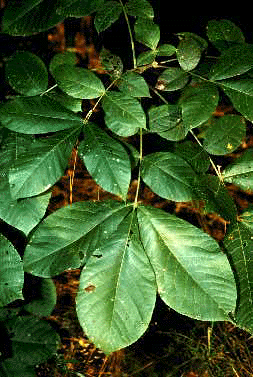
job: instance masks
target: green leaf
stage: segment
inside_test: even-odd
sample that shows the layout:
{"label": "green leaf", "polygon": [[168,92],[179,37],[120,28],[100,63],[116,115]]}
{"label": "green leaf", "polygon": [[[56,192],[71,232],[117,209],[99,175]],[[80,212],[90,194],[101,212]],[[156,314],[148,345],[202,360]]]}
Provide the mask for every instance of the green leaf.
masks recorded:
{"label": "green leaf", "polygon": [[99,97],[104,94],[105,90],[104,86],[101,80],[97,77],[95,73],[87,69],[66,64],[56,66],[54,69],[53,74],[56,81],[61,90],[65,92],[69,95],[75,98],[90,99]]}
{"label": "green leaf", "polygon": [[210,118],[212,114],[215,110],[218,104],[219,98],[219,93],[217,87],[211,84],[207,83],[199,83],[194,86],[190,86],[185,89],[182,95],[179,100],[179,104],[182,109],[182,117],[185,127],[189,130],[198,127]]}
{"label": "green leaf", "polygon": [[152,19],[144,18],[139,17],[136,21],[134,26],[135,36],[136,40],[141,43],[153,50],[155,50],[160,40],[160,29],[158,25],[154,23]]}
{"label": "green leaf", "polygon": [[158,52],[157,55],[160,56],[166,56],[168,57],[174,55],[176,51],[176,47],[170,44],[163,44],[160,46],[159,47],[157,51]]}
{"label": "green leaf", "polygon": [[48,323],[40,319],[29,316],[20,316],[7,322],[6,326],[11,336],[12,348],[13,356],[11,360],[16,362],[19,365],[35,365],[39,363],[45,362],[56,353],[58,345],[60,340],[58,335]]}
{"label": "green leaf", "polygon": [[246,124],[244,118],[238,115],[228,115],[216,119],[212,119],[208,126],[205,136],[204,142],[203,146],[208,153],[216,155],[225,155],[233,152],[239,147],[243,140],[246,136]]}
{"label": "green leaf", "polygon": [[196,196],[194,192],[195,181],[197,178],[196,174],[188,163],[180,157],[175,154],[168,152],[159,152],[145,156],[143,160],[142,171],[142,178],[147,185],[158,195],[169,200],[178,201],[188,201],[194,199]]}
{"label": "green leaf", "polygon": [[239,44],[228,49],[222,54],[217,63],[212,66],[209,77],[212,80],[220,80],[244,74],[245,73],[253,68],[253,45],[245,44]]}
{"label": "green leaf", "polygon": [[253,148],[246,150],[243,155],[236,159],[236,161],[231,164],[227,166],[223,173],[223,178],[226,182],[235,184],[244,190],[253,190]]}
{"label": "green leaf", "polygon": [[201,230],[181,219],[155,208],[142,206],[138,208],[138,219],[139,223],[141,240],[156,274],[156,278],[159,294],[166,304],[178,312],[187,316],[202,320],[209,321],[230,320],[229,313],[235,311],[236,301],[236,287],[233,274],[226,255],[220,250],[217,242]]}
{"label": "green leaf", "polygon": [[235,44],[243,43],[245,42],[245,38],[240,28],[231,21],[226,19],[220,20],[212,20],[208,22],[207,33],[208,38],[213,44],[217,48],[222,51],[229,48]]}
{"label": "green leaf", "polygon": [[56,13],[58,2],[53,2],[50,0],[9,0],[7,6],[4,11],[2,32],[7,33],[11,35],[15,35],[26,36],[45,31],[51,28],[60,22],[63,21],[64,17]]}
{"label": "green leaf", "polygon": [[253,233],[253,209],[252,204],[249,208],[240,215],[240,221],[243,222],[244,226],[247,227],[250,232]]}
{"label": "green leaf", "polygon": [[112,0],[110,0],[106,2],[101,6],[96,14],[94,22],[95,27],[98,33],[99,33],[105,30],[111,26],[112,24],[118,20],[123,10],[121,4],[116,1]]}
{"label": "green leaf", "polygon": [[27,303],[24,305],[24,309],[30,313],[36,316],[43,317],[49,317],[55,307],[57,299],[56,287],[54,283],[53,279],[49,279],[37,278],[33,276],[31,281],[28,277],[27,287],[29,293],[29,285],[32,281],[33,286],[32,293],[32,297],[25,297]]}
{"label": "green leaf", "polygon": [[170,67],[165,70],[159,77],[156,86],[157,89],[165,91],[175,91],[181,89],[185,87],[189,80],[189,74],[181,69],[181,68],[174,67]]}
{"label": "green leaf", "polygon": [[253,319],[252,315],[253,305],[253,270],[252,257],[253,235],[245,225],[241,223],[236,223],[232,230],[226,237],[224,243],[232,263],[234,269],[238,287],[238,295],[237,308],[235,316],[236,324],[246,330],[252,332],[253,330]]}
{"label": "green leaf", "polygon": [[102,67],[106,70],[108,74],[110,74],[113,80],[118,78],[122,75],[123,71],[123,63],[120,57],[111,53],[110,51],[104,48],[102,48],[102,50],[99,55]]}
{"label": "green leaf", "polygon": [[131,169],[130,160],[124,147],[117,141],[111,137],[109,135],[94,124],[88,123],[84,129],[84,141],[81,142],[79,146],[79,153],[92,177],[103,189],[121,197],[125,200],[127,194],[131,178]]}
{"label": "green leaf", "polygon": [[33,228],[38,224],[45,214],[46,210],[48,206],[51,193],[47,193],[39,196],[17,200],[13,200],[11,196],[10,191],[9,182],[6,176],[6,181],[4,185],[0,184],[0,218],[10,225],[22,231],[27,236]]}
{"label": "green leaf", "polygon": [[210,166],[210,160],[208,155],[202,147],[198,144],[194,143],[190,141],[184,141],[186,142],[176,144],[175,149],[175,153],[179,155],[182,158],[188,163],[189,163],[195,172],[199,173],[206,173]]}
{"label": "green leaf", "polygon": [[205,209],[206,213],[216,213],[231,224],[235,222],[237,218],[237,209],[234,202],[225,186],[218,177],[206,174],[199,178],[199,184],[196,190],[198,190],[200,200],[204,201]]}
{"label": "green leaf", "polygon": [[150,51],[145,51],[139,54],[137,58],[137,64],[138,68],[140,66],[152,64],[154,62],[157,55],[157,50],[148,50]]}
{"label": "green leaf", "polygon": [[153,19],[154,17],[154,11],[152,5],[146,0],[129,0],[125,5],[126,12],[131,16],[138,17]]}
{"label": "green leaf", "polygon": [[78,18],[87,16],[98,10],[103,6],[104,2],[104,0],[61,0],[58,5],[57,10],[57,14],[63,15],[65,17],[76,17]]}
{"label": "green leaf", "polygon": [[10,359],[6,359],[3,363],[0,363],[0,377],[21,377],[19,376],[26,377],[36,377],[36,373],[34,369],[34,367],[28,366],[22,366],[18,365],[15,359],[14,360]]}
{"label": "green leaf", "polygon": [[88,259],[93,253],[99,257],[101,253],[100,248],[110,240],[110,236],[131,210],[131,206],[126,206],[125,203],[113,202],[76,202],[69,206],[63,207],[47,217],[38,227],[34,233],[25,251],[24,258],[24,267],[25,271],[37,276],[48,278],[57,275],[70,268],[76,268],[80,267],[81,261]]}
{"label": "green leaf", "polygon": [[66,65],[75,66],[77,63],[77,58],[76,53],[69,51],[63,51],[65,52],[55,54],[51,60],[50,61],[49,69],[53,76],[54,74],[54,72],[57,67],[61,65]]}
{"label": "green leaf", "polygon": [[14,301],[19,299],[23,299],[22,291],[24,280],[24,275],[22,262],[20,257],[18,253],[11,243],[2,235],[0,235],[0,258],[1,262],[0,267],[0,306],[5,306]]}
{"label": "green leaf", "polygon": [[185,130],[184,125],[182,121],[182,115],[181,110],[179,106],[175,105],[167,104],[169,105],[161,105],[157,107],[154,107],[149,110],[149,128],[151,132],[155,132],[164,138],[170,140],[175,141],[179,141],[185,138],[187,134],[188,130]]}
{"label": "green leaf", "polygon": [[244,116],[249,120],[253,122],[253,86],[252,79],[248,78],[240,78],[240,80],[232,79],[220,81],[220,85],[221,87],[227,95],[228,95],[232,102],[234,107]]}
{"label": "green leaf", "polygon": [[7,62],[5,69],[6,75],[10,85],[18,92],[26,96],[33,96],[38,95],[42,93],[47,89],[48,83],[48,74],[47,69],[43,61],[37,56],[27,51],[23,52],[19,51],[12,55]]}
{"label": "green leaf", "polygon": [[198,43],[194,38],[188,37],[184,37],[180,42],[177,49],[177,58],[180,65],[182,69],[186,71],[190,71],[196,68],[200,61],[202,53],[202,51]]}
{"label": "green leaf", "polygon": [[65,131],[47,138],[39,139],[32,143],[28,151],[19,155],[12,165],[9,174],[10,189],[12,198],[15,199],[35,196],[49,189],[63,174],[66,167],[72,149],[80,131],[76,129]]}
{"label": "green leaf", "polygon": [[124,136],[126,137],[131,136],[138,132],[138,128],[146,128],[146,117],[141,105],[138,100],[128,95],[121,93],[111,91],[106,94],[103,99],[102,103],[103,109],[105,113],[105,120],[107,127],[120,136]]}
{"label": "green leaf", "polygon": [[51,90],[47,93],[45,95],[53,100],[58,102],[63,106],[69,110],[73,112],[82,112],[82,99],[72,97],[63,92],[57,87],[55,89]]}
{"label": "green leaf", "polygon": [[145,80],[142,76],[135,72],[128,71],[121,76],[119,81],[118,86],[121,92],[122,92],[133,97],[151,97],[149,92],[149,88]]}
{"label": "green leaf", "polygon": [[156,284],[153,269],[147,256],[133,229],[134,234],[130,235],[132,216],[132,212],[122,221],[108,240],[100,249],[102,256],[96,259],[90,259],[82,272],[77,300],[77,312],[79,320],[85,332],[95,344],[105,352],[110,353],[127,346],[136,341],[146,330],[150,322],[156,299]]}
{"label": "green leaf", "polygon": [[81,123],[80,116],[67,109],[58,102],[47,96],[39,96],[35,97],[25,97],[27,98],[18,97],[13,100],[7,102],[0,107],[0,120],[2,125],[13,131],[28,134],[40,134],[58,131],[75,127],[80,127]]}

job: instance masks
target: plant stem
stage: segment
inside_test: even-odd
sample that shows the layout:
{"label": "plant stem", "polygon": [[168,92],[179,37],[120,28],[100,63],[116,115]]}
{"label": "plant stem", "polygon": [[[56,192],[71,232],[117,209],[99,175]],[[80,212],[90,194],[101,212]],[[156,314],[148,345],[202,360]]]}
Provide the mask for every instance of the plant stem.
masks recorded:
{"label": "plant stem", "polygon": [[129,19],[126,11],[125,8],[124,3],[123,5],[122,0],[119,0],[120,3],[122,7],[124,15],[127,25],[130,38],[131,46],[132,50],[133,62],[134,69],[136,69],[137,65],[136,57],[135,53],[135,49],[133,36],[131,28],[129,21]]}

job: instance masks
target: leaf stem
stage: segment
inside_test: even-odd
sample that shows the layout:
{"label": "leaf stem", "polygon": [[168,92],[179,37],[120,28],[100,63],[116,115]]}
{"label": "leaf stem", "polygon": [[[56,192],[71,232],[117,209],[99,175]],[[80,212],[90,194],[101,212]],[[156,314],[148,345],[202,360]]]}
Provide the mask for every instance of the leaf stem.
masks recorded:
{"label": "leaf stem", "polygon": [[133,36],[131,28],[129,21],[129,19],[126,11],[125,8],[124,3],[123,5],[122,0],[119,0],[120,3],[122,7],[124,15],[127,25],[130,38],[131,46],[132,50],[133,62],[134,69],[138,68],[137,67],[137,64],[135,52],[135,49]]}

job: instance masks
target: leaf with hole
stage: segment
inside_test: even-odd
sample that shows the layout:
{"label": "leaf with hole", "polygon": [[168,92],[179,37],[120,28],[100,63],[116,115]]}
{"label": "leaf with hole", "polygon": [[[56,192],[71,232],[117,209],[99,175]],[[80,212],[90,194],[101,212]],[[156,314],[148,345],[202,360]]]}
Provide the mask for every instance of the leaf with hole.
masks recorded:
{"label": "leaf with hole", "polygon": [[139,101],[131,96],[121,93],[114,91],[106,93],[103,99],[102,104],[103,109],[105,113],[105,122],[108,128],[109,128],[115,133],[120,136],[124,136],[126,137],[131,136],[137,133],[139,128],[146,128],[146,118],[145,113]]}
{"label": "leaf with hole", "polygon": [[211,154],[218,155],[225,155],[234,152],[240,145],[246,136],[246,124],[244,118],[238,115],[227,115],[216,119],[214,118],[209,122],[207,130],[205,133],[204,143],[203,145],[206,151]]}
{"label": "leaf with hole", "polygon": [[155,272],[158,291],[161,297],[167,305],[180,313],[196,319],[208,321],[230,320],[229,313],[235,310],[237,293],[235,282],[232,270],[226,256],[219,248],[218,243],[207,234],[185,221],[156,208],[142,206],[138,208],[138,219],[141,241]]}
{"label": "leaf with hole", "polygon": [[18,253],[12,244],[2,235],[0,235],[0,258],[1,262],[0,269],[0,306],[5,306],[18,299],[23,299],[22,288],[23,290],[24,278],[23,265],[20,257]]}
{"label": "leaf with hole", "polygon": [[103,189],[121,197],[125,200],[128,190],[131,177],[131,167],[129,158],[125,148],[118,141],[111,137],[104,131],[94,124],[88,123],[84,129],[84,139],[79,146],[79,153],[85,164],[90,174]]}
{"label": "leaf with hole", "polygon": [[43,61],[37,56],[27,51],[19,51],[12,55],[6,64],[5,71],[9,84],[18,92],[26,96],[34,96],[38,95],[42,93],[47,89],[48,83],[48,74],[47,69]]}
{"label": "leaf with hole", "polygon": [[169,152],[159,152],[145,156],[143,160],[141,176],[145,183],[158,195],[169,200],[179,201],[188,201],[196,198],[195,187],[197,180],[197,175],[187,162],[177,155]]}
{"label": "leaf with hole", "polygon": [[62,106],[59,102],[45,95],[44,96],[26,97],[27,98],[17,97],[13,100],[7,102],[0,107],[0,121],[4,126],[13,131],[26,134],[40,134],[59,131],[76,127],[80,127],[81,123],[81,119],[80,116]]}

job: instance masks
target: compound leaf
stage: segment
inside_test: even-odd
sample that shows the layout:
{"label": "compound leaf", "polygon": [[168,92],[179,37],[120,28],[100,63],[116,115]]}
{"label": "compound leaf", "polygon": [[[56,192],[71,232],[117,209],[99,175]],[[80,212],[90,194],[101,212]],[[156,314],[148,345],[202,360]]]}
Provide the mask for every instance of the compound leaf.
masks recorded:
{"label": "compound leaf", "polygon": [[5,69],[6,75],[9,83],[16,91],[26,96],[35,96],[40,94],[46,90],[48,85],[48,74],[47,69],[43,61],[37,56],[27,51],[18,51],[8,60]]}
{"label": "compound leaf", "polygon": [[13,163],[9,171],[9,179],[11,196],[14,199],[30,197],[40,194],[50,188],[63,174],[67,164],[69,156],[80,131],[76,129],[72,129],[52,136],[44,139],[39,139],[33,142],[28,151],[21,154],[18,157]]}
{"label": "compound leaf", "polygon": [[62,106],[58,101],[44,95],[45,96],[28,97],[24,98],[18,97],[2,105],[0,109],[0,121],[4,126],[13,131],[28,134],[40,134],[58,131],[74,127],[80,127],[81,123],[80,116]]}
{"label": "compound leaf", "polygon": [[195,191],[195,184],[198,176],[187,162],[177,155],[169,152],[156,152],[158,153],[151,154],[144,157],[142,167],[142,178],[147,185],[158,195],[169,200],[179,201],[188,201],[196,198]]}
{"label": "compound leaf", "polygon": [[83,327],[85,332],[96,345],[101,348],[107,353],[113,352],[134,342],[144,333],[150,322],[156,299],[156,284],[153,269],[135,231],[130,235],[132,216],[131,212],[122,222],[104,245],[100,249],[102,255],[100,258],[90,259],[82,272],[81,277],[80,286],[77,298],[77,311],[80,322]]}
{"label": "compound leaf", "polygon": [[236,161],[231,164],[227,166],[223,173],[223,178],[226,182],[235,184],[244,190],[253,190],[253,149],[247,149]]}
{"label": "compound leaf", "polygon": [[105,91],[104,85],[101,80],[97,77],[95,73],[87,69],[67,64],[57,65],[53,70],[53,74],[56,81],[61,90],[65,92],[69,95],[75,98],[90,99],[96,98],[101,96]]}
{"label": "compound leaf", "polygon": [[2,235],[0,235],[0,258],[1,262],[0,267],[0,306],[5,306],[14,301],[19,299],[23,299],[22,289],[23,289],[24,278],[23,265],[20,257],[18,253],[11,243]]}
{"label": "compound leaf", "polygon": [[159,294],[166,304],[178,312],[193,318],[211,321],[230,320],[229,313],[235,311],[236,301],[236,286],[232,270],[225,254],[221,252],[217,242],[201,230],[181,219],[153,207],[146,207],[142,206],[138,208],[138,217],[141,241],[155,271]]}
{"label": "compound leaf", "polygon": [[203,146],[208,153],[216,155],[225,155],[234,151],[239,147],[243,140],[246,136],[246,124],[244,118],[240,116],[236,115],[227,115],[218,119],[212,119],[208,126],[207,130],[205,134],[205,138]]}
{"label": "compound leaf", "polygon": [[124,136],[126,137],[134,135],[138,130],[140,128],[146,128],[146,117],[141,105],[138,100],[128,95],[121,93],[111,91],[106,94],[103,99],[102,105],[105,113],[105,120],[107,127],[120,136]]}
{"label": "compound leaf", "polygon": [[131,176],[131,166],[129,158],[125,148],[117,141],[111,137],[109,135],[94,124],[88,123],[84,129],[84,141],[81,142],[79,148],[79,152],[89,172],[93,178],[103,189],[121,197],[125,199],[127,194]]}

